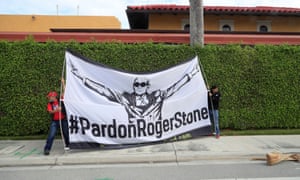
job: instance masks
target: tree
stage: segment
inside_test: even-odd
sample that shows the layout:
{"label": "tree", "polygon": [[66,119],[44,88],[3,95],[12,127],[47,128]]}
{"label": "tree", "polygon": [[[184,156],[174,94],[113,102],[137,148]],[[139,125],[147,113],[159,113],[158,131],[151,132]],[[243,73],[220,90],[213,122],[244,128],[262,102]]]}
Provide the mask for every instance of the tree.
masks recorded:
{"label": "tree", "polygon": [[203,0],[189,0],[190,4],[189,14],[190,28],[190,45],[193,46],[199,46],[203,47],[204,45],[204,17],[203,4]]}

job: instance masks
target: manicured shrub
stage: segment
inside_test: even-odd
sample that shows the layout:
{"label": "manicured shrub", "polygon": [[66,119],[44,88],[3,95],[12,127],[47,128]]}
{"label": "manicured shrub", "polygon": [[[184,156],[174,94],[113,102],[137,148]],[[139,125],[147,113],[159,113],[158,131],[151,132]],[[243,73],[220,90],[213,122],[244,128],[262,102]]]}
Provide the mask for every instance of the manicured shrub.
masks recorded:
{"label": "manicured shrub", "polygon": [[0,120],[0,136],[15,136],[47,134],[50,118],[46,111],[46,93],[52,90],[60,91],[60,77],[62,76],[65,50],[71,49],[91,59],[112,67],[132,72],[154,72],[175,65],[195,56],[199,56],[201,66],[209,85],[215,84],[219,85],[222,96],[220,111],[220,124],[222,128],[241,129],[284,128],[300,128],[300,97],[299,93],[300,71],[300,47],[284,45],[278,46],[257,46],[253,47],[236,45],[208,45],[203,48],[195,48],[185,45],[171,45],[147,43],[141,44],[103,43],[91,42],[82,44],[74,42],[62,43],[55,42],[39,43],[29,38],[28,40],[17,42],[0,41]]}

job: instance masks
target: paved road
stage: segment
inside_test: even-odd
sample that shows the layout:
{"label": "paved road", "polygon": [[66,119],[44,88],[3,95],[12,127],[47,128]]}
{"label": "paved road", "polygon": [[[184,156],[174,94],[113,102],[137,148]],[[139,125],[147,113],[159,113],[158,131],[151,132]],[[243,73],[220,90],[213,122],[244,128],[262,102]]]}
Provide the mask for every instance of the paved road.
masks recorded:
{"label": "paved road", "polygon": [[80,165],[58,166],[46,166],[8,167],[0,168],[1,179],[12,180],[39,180],[41,179],[46,180],[59,179],[86,180],[181,180],[186,179],[190,180],[209,179],[249,179],[247,180],[262,179],[295,180],[300,178],[300,168],[298,164],[294,162],[290,163],[286,162],[280,164],[276,166],[269,167],[261,162],[245,162],[239,163],[231,161],[222,162],[202,161],[204,162],[180,163],[168,163],[146,164],[125,164],[103,165]]}

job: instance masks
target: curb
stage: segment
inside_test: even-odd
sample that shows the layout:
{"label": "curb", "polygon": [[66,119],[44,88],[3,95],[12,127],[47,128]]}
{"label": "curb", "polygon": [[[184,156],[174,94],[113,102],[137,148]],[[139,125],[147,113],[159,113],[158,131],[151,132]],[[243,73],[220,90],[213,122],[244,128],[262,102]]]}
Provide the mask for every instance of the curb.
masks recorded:
{"label": "curb", "polygon": [[119,164],[142,163],[180,163],[202,161],[208,162],[223,161],[221,162],[234,161],[240,162],[251,161],[255,157],[263,157],[260,155],[232,154],[222,155],[218,155],[196,154],[192,152],[183,152],[185,154],[177,155],[173,152],[165,152],[167,153],[147,154],[127,155],[123,155],[107,156],[99,154],[87,155],[80,155],[67,153],[60,156],[51,155],[47,156],[33,157],[21,159],[9,157],[10,158],[0,158],[0,167],[25,166],[52,166],[73,165],[96,164]]}

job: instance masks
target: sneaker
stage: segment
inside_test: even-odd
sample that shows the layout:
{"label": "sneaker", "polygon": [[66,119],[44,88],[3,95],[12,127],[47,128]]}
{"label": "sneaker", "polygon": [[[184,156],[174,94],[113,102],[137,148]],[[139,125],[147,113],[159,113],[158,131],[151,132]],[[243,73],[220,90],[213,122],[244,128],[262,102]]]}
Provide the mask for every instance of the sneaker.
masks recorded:
{"label": "sneaker", "polygon": [[65,152],[66,151],[69,151],[71,149],[68,147],[64,147]]}
{"label": "sneaker", "polygon": [[216,135],[216,139],[219,139],[220,137],[220,135]]}
{"label": "sneaker", "polygon": [[44,155],[49,155],[50,153],[50,151],[48,150],[44,150]]}

